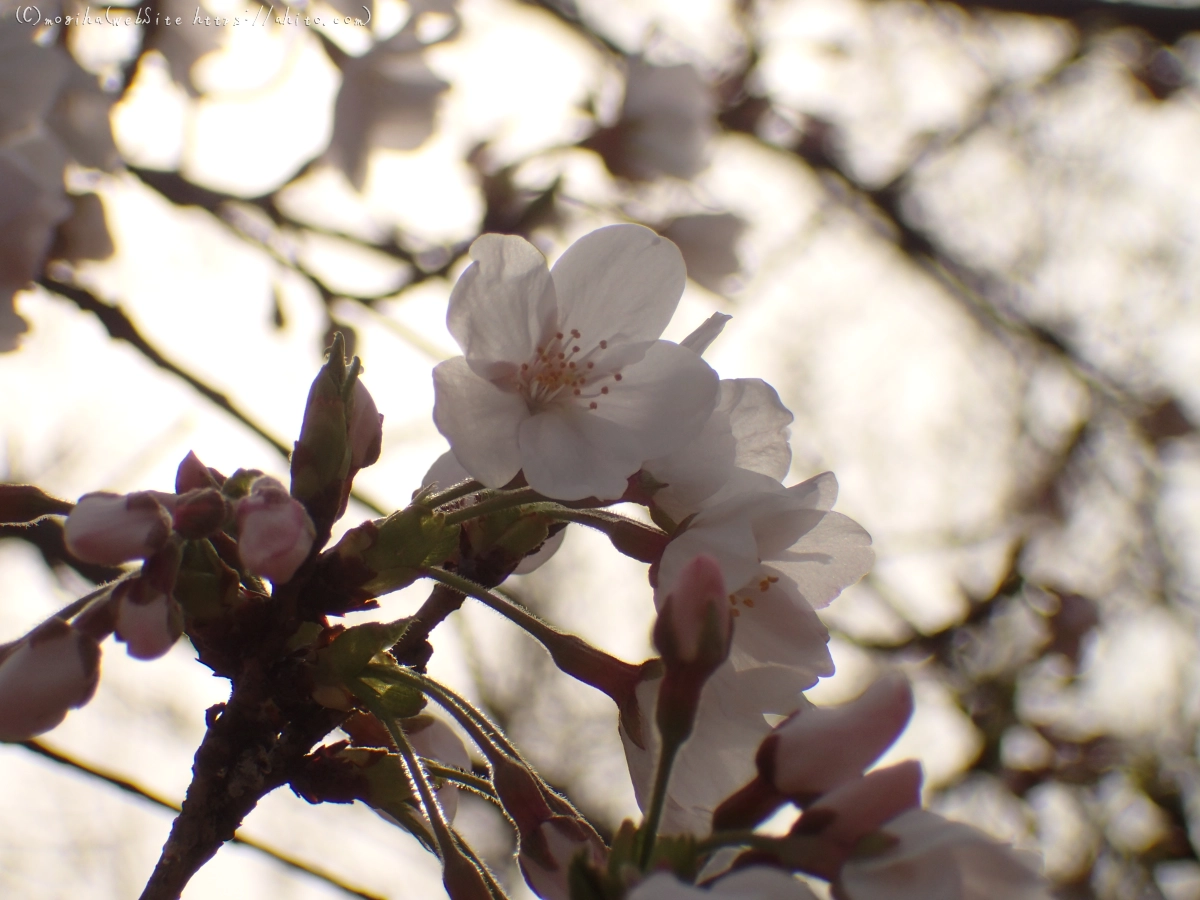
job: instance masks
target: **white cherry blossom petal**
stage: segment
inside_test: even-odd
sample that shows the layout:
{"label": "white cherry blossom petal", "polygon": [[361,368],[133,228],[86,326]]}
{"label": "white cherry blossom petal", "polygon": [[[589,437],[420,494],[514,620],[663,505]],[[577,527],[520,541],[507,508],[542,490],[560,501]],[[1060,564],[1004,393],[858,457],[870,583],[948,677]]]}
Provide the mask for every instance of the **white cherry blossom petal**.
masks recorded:
{"label": "white cherry blossom petal", "polygon": [[434,420],[439,430],[451,443],[454,455],[466,470],[488,487],[501,487],[513,478],[521,468],[521,455],[518,442],[518,432],[523,421],[529,418],[529,412],[521,395],[504,391],[472,371],[462,356],[438,364],[433,371],[435,390]]}
{"label": "white cherry blossom petal", "polygon": [[[788,666],[802,673],[800,690],[806,690],[816,684],[819,678],[833,675],[834,667],[828,648],[829,632],[790,579],[778,576],[768,567],[763,567],[765,590],[755,583],[733,595],[736,616],[734,627],[735,638],[730,658],[736,669],[743,669],[766,663]],[[767,580],[773,575],[777,577],[776,581]]]}
{"label": "white cherry blossom petal", "polygon": [[760,379],[734,379],[721,381],[721,392],[717,409],[727,413],[736,444],[735,466],[764,474],[781,481],[786,476],[791,464],[791,450],[788,440],[788,431],[794,417],[783,405],[775,389]]}
{"label": "white cherry blossom petal", "polygon": [[640,362],[623,371],[623,380],[613,383],[608,393],[599,398],[594,412],[600,417],[622,426],[637,436],[639,458],[627,475],[635,474],[643,460],[664,455],[682,446],[699,434],[710,417],[716,401],[719,383],[716,373],[695,354],[669,342],[657,341],[648,348]]}
{"label": "white cherry blossom petal", "polygon": [[875,559],[870,536],[858,523],[840,513],[829,512],[823,514],[819,522],[785,551],[771,556],[773,566],[796,582],[807,601],[815,608],[820,609],[836,598],[847,585],[855,583],[870,570]]}
{"label": "white cherry blossom petal", "polygon": [[576,328],[590,344],[605,339],[614,344],[658,338],[674,313],[686,282],[686,268],[678,247],[644,226],[629,224],[618,224],[599,229],[581,238],[565,251],[551,271],[561,310],[560,327],[565,331]]}
{"label": "white cherry blossom petal", "polygon": [[[533,245],[521,237],[486,233],[470,247],[471,264],[456,283],[450,298],[447,325],[476,373],[485,378],[497,377],[532,357],[538,344],[557,329],[558,303],[545,259]],[[507,369],[499,364],[510,364]]]}
{"label": "white cherry blossom petal", "polygon": [[602,499],[616,499],[625,492],[629,475],[637,471],[641,458],[637,434],[622,426],[573,407],[565,407],[532,416],[521,424],[519,434],[520,457],[528,484],[541,494],[563,500],[577,500],[593,496]]}

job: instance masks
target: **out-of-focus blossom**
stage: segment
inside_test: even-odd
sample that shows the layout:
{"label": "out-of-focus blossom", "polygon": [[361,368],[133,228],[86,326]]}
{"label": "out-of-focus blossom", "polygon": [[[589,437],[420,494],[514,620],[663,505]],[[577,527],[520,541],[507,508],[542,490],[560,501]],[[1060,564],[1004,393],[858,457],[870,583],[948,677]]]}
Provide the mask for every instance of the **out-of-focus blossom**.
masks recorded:
{"label": "out-of-focus blossom", "polygon": [[860,852],[847,861],[836,884],[839,895],[850,900],[1051,900],[1051,892],[1039,873],[1036,857],[995,841],[973,827],[945,819],[926,810],[916,809],[903,814],[883,828],[883,835],[892,839],[880,853]]}
{"label": "out-of-focus blossom", "polygon": [[[675,759],[661,825],[664,833],[709,834],[713,812],[721,802],[755,777],[755,753],[772,729],[764,715],[778,716],[793,713],[802,699],[799,694],[818,680],[812,669],[827,667],[828,652],[823,644],[819,645],[822,655],[810,668],[775,666],[761,666],[740,671],[727,661],[706,681],[691,735]],[[636,797],[643,810],[650,794],[661,743],[657,728],[643,728],[644,746],[639,746],[622,727],[620,733]],[[661,678],[645,681],[637,687],[636,697],[645,722],[656,722]]]}
{"label": "out-of-focus blossom", "polygon": [[656,872],[632,889],[626,896],[626,900],[730,900],[817,900],[816,895],[804,884],[787,871],[763,866],[754,866],[735,871],[704,887],[699,887],[683,883],[675,875],[664,872]]}
{"label": "out-of-focus blossom", "polygon": [[348,434],[351,451],[351,469],[355,471],[374,464],[379,458],[382,447],[382,428],[383,416],[379,413],[374,401],[361,379],[355,379],[351,408],[348,415]]}
{"label": "out-of-focus blossom", "polygon": [[759,757],[759,767],[764,779],[788,796],[806,797],[824,793],[861,775],[900,735],[912,714],[913,698],[907,679],[898,674],[890,674],[878,680],[855,700],[835,707],[819,707],[807,704],[777,728],[764,745]]}
{"label": "out-of-focus blossom", "polygon": [[[440,719],[429,716],[422,716],[427,724],[411,728],[405,733],[416,752],[421,756],[469,773],[472,767],[466,748],[456,732]],[[456,816],[459,789],[451,784],[446,784],[437,790],[438,800],[449,821]]]}
{"label": "out-of-focus blossom", "polygon": [[116,565],[136,559],[147,559],[165,544],[171,532],[171,515],[157,497],[170,496],[141,492],[126,495],[99,492],[83,495],[67,518],[64,532],[67,549],[80,560],[101,565]]}
{"label": "out-of-focus blossom", "polygon": [[605,848],[593,831],[581,825],[577,820],[563,816],[555,816],[543,822],[539,828],[540,852],[530,852],[529,842],[523,842],[518,861],[526,881],[541,900],[570,900],[569,877],[572,860],[581,855],[592,866],[602,866],[605,860]]}
{"label": "out-of-focus blossom", "polygon": [[301,503],[290,496],[281,483],[271,477],[260,477],[254,483],[248,496],[239,501],[237,510],[238,528],[238,550],[242,562],[248,571],[278,584],[289,581],[309,554],[315,537],[315,527]]}
{"label": "out-of-focus blossom", "polygon": [[601,154],[612,174],[631,179],[650,180],[663,175],[690,179],[706,165],[707,144],[715,130],[715,104],[709,87],[692,65],[656,66],[634,59],[628,68],[624,101],[619,120],[610,127],[599,130],[585,144]]}
{"label": "out-of-focus blossom", "polygon": [[96,640],[58,619],[52,619],[9,648],[0,659],[0,741],[25,740],[50,730],[62,722],[69,710],[86,704],[94,694],[99,678],[100,648]]}
{"label": "out-of-focus blossom", "polygon": [[139,580],[122,583],[117,590],[117,606],[115,632],[117,639],[125,643],[129,656],[142,660],[154,660],[167,653],[182,633],[183,623],[182,611],[178,603],[170,594],[151,588],[142,589],[144,582]]}
{"label": "out-of-focus blossom", "polygon": [[525,239],[487,234],[471,245],[472,262],[452,292],[447,325],[466,354],[436,366],[434,420],[463,466],[488,487],[501,487],[523,470],[528,484],[545,495],[564,500],[620,497],[644,460],[662,456],[695,437],[713,412],[718,388],[716,375],[696,353],[657,338],[672,316],[685,281],[683,262],[673,244],[640,225],[614,225],[590,233],[571,246],[548,273],[542,255]]}
{"label": "out-of-focus blossom", "polygon": [[421,53],[393,49],[397,37],[377,46],[361,57],[346,57],[341,64],[343,79],[335,107],[335,122],[327,158],[341,169],[357,189],[362,190],[366,182],[371,149],[411,150],[421,145],[433,133],[438,97],[449,85],[436,76],[425,62]]}

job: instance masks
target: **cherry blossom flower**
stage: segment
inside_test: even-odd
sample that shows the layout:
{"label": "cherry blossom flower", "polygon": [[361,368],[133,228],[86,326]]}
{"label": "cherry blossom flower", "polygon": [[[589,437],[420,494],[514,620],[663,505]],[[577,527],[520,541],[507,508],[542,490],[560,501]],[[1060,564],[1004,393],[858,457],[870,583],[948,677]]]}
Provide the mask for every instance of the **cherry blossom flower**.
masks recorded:
{"label": "cherry blossom flower", "polygon": [[875,854],[861,853],[854,855],[844,866],[836,883],[839,895],[850,900],[1050,900],[1051,892],[1039,873],[1036,857],[995,841],[980,831],[964,824],[950,821],[926,810],[914,809],[900,815],[883,829],[883,834],[892,839],[887,848]]}
{"label": "cherry blossom flower", "polygon": [[[745,490],[701,510],[683,531],[674,536],[663,554],[657,573],[656,604],[674,587],[684,566],[698,554],[715,558],[731,591],[729,597],[736,619],[731,661],[741,668],[768,663],[809,668],[814,662],[814,645],[826,643],[829,635],[813,611],[824,606],[869,570],[874,558],[868,534],[849,517],[830,511],[837,494],[836,478],[828,472],[784,490],[770,477],[744,470],[746,478],[761,479],[773,490]],[[832,674],[832,663],[817,675]]]}
{"label": "cherry blossom flower", "polygon": [[786,871],[762,866],[752,866],[735,871],[722,877],[707,887],[699,887],[682,883],[675,875],[665,872],[656,872],[639,884],[626,895],[626,900],[743,900],[816,900],[816,895],[802,882]]}
{"label": "cherry blossom flower", "polygon": [[260,477],[254,483],[248,496],[239,501],[237,510],[238,528],[238,551],[243,564],[249,572],[280,584],[289,581],[307,557],[315,538],[315,527],[301,503],[290,496],[281,483],[271,477]]}
{"label": "cherry blossom flower", "polygon": [[[426,716],[427,724],[410,728],[407,735],[414,749],[423,757],[435,760],[445,765],[468,772],[472,769],[470,758],[460,737],[448,724],[436,717]],[[449,822],[456,816],[459,788],[452,784],[447,783],[437,790],[437,798]]]}
{"label": "cherry blossom flower", "polygon": [[[707,835],[711,829],[713,811],[724,799],[756,777],[755,754],[772,729],[764,715],[785,716],[793,712],[801,701],[800,692],[817,681],[813,668],[826,668],[829,659],[824,643],[820,645],[821,656],[812,668],[774,666],[759,666],[739,671],[730,661],[717,669],[704,686],[691,737],[684,743],[675,760],[662,819],[662,832]],[[643,728],[644,746],[639,746],[622,727],[620,732],[635,795],[643,810],[649,798],[660,747],[660,736],[656,728]],[[645,723],[655,722],[661,677],[645,681],[637,687],[636,696]]]}
{"label": "cherry blossom flower", "polygon": [[141,492],[125,495],[98,492],[84,495],[67,518],[64,531],[66,546],[71,553],[83,561],[104,565],[117,565],[136,559],[146,559],[164,545],[171,532],[171,515],[151,492]]}
{"label": "cherry blossom flower", "polygon": [[86,704],[95,692],[99,676],[100,649],[96,640],[58,619],[52,619],[15,644],[0,650],[0,742],[25,740],[50,730],[62,722],[69,710]]}
{"label": "cherry blossom flower", "polygon": [[465,469],[488,487],[502,487],[521,471],[532,488],[555,499],[619,498],[643,461],[665,455],[698,435],[715,407],[718,387],[716,374],[691,350],[657,339],[672,316],[686,280],[681,255],[673,244],[640,225],[613,225],[591,233],[570,246],[549,273],[538,250],[518,236],[484,235],[471,246],[472,263],[453,289],[447,325],[465,354],[435,367],[435,422]]}
{"label": "cherry blossom flower", "polygon": [[[658,482],[666,485],[653,493],[652,504],[677,521],[736,492],[755,472],[767,478],[752,481],[757,488],[772,489],[767,479],[779,482],[786,476],[791,460],[787,430],[794,417],[782,404],[775,389],[760,379],[721,380],[717,405],[700,434],[694,439],[671,453],[644,463],[642,469]],[[722,491],[728,485],[734,490]]]}

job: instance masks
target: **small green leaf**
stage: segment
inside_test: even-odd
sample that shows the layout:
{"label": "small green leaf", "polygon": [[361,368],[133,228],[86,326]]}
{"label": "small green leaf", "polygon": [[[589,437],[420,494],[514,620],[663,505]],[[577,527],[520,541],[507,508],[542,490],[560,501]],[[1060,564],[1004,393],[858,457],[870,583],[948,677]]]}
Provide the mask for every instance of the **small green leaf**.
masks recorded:
{"label": "small green leaf", "polygon": [[371,662],[372,658],[397,642],[408,626],[410,619],[406,618],[389,623],[366,623],[349,628],[338,635],[330,645],[319,654],[322,664],[342,679],[358,678]]}

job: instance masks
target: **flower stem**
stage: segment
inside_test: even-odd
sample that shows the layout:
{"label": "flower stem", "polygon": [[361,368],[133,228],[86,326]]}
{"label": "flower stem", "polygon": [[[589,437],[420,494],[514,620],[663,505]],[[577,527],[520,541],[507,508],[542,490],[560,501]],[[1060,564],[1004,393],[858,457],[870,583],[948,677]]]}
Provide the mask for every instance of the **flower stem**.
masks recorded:
{"label": "flower stem", "polygon": [[445,525],[451,525],[456,524],[495,512],[501,511],[545,499],[531,488],[526,487],[511,491],[499,493],[487,499],[475,504],[451,511],[445,515]]}
{"label": "flower stem", "polygon": [[664,741],[655,775],[652,793],[642,828],[642,840],[639,867],[645,872],[651,860],[666,799],[668,785],[675,758],[681,743]]}
{"label": "flower stem", "polygon": [[494,802],[499,802],[490,782],[486,779],[453,767],[443,765],[434,760],[421,756],[420,761],[429,774],[444,781],[452,782],[476,793]]}
{"label": "flower stem", "polygon": [[451,486],[442,491],[431,494],[423,501],[423,505],[431,509],[454,501],[474,493],[485,490],[484,484],[472,479]]}

